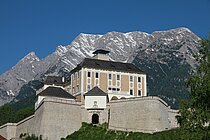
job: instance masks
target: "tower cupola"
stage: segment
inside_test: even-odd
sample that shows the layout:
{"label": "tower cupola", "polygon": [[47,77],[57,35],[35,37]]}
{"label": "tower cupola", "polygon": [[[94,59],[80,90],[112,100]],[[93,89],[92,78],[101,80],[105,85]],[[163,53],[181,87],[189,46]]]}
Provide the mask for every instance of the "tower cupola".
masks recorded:
{"label": "tower cupola", "polygon": [[101,49],[99,49],[93,52],[94,55],[93,58],[97,59],[102,60],[110,61],[111,60],[108,54],[109,54],[110,51],[105,50]]}

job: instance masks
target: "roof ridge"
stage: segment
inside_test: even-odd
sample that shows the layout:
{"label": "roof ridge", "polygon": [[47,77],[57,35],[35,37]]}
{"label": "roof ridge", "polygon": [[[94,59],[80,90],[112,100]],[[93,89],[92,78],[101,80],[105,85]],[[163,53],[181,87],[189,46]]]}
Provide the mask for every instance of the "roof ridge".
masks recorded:
{"label": "roof ridge", "polygon": [[105,96],[109,95],[106,93],[97,86],[95,86],[95,87],[91,89],[91,90],[84,94],[86,96]]}
{"label": "roof ridge", "polygon": [[49,96],[61,98],[76,99],[75,97],[62,88],[60,87],[48,86],[50,87],[48,87],[37,95],[40,96]]}
{"label": "roof ridge", "polygon": [[77,71],[78,70],[79,70],[84,67],[85,68],[90,68],[106,70],[114,71],[125,72],[136,73],[143,74],[143,72],[140,68],[135,65],[131,63],[118,62],[114,61],[100,60],[92,58],[86,58],[78,65],[77,66],[77,67],[73,69],[70,73],[73,73]]}

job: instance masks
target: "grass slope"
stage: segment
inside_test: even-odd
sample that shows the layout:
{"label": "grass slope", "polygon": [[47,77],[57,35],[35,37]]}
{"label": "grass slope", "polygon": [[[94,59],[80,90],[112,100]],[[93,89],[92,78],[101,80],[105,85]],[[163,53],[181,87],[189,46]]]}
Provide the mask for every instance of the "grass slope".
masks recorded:
{"label": "grass slope", "polygon": [[205,132],[201,130],[196,130],[192,131],[180,129],[176,129],[152,134],[148,134],[139,132],[128,132],[118,131],[108,130],[107,128],[107,124],[105,124],[98,126],[90,125],[92,124],[83,123],[81,128],[77,131],[72,134],[67,136],[66,138],[62,138],[61,140],[205,140]]}

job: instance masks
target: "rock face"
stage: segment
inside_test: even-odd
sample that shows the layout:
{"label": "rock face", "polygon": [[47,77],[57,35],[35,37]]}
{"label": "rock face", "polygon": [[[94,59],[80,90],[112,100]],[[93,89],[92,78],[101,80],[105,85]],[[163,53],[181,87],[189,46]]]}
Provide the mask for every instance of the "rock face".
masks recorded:
{"label": "rock face", "polygon": [[[19,61],[14,67],[0,76],[0,105],[8,102],[18,95],[18,92],[23,84],[35,79],[39,79],[47,75],[65,75],[86,57],[92,57],[92,52],[98,48],[103,48],[111,51],[110,55],[113,60],[117,61],[133,63],[137,65],[148,74],[149,95],[159,95],[165,98],[169,98],[170,102],[174,102],[178,99],[164,95],[160,89],[159,84],[154,88],[155,84],[159,83],[163,79],[175,86],[173,82],[182,84],[189,74],[190,68],[194,68],[196,64],[193,54],[198,51],[200,38],[188,29],[186,28],[171,29],[173,30],[155,32],[151,34],[140,32],[131,32],[127,33],[113,32],[109,32],[103,35],[81,34],[75,38],[70,45],[57,47],[55,52],[49,55],[45,58],[41,60],[32,52]],[[172,86],[170,90],[181,91],[186,90],[183,85],[177,88]],[[177,73],[177,68],[182,69],[184,76]],[[169,80],[169,75],[174,76]],[[167,77],[167,79],[163,78]]]}
{"label": "rock face", "polygon": [[158,95],[163,99],[170,105],[177,108],[180,100],[188,98],[188,91],[185,85],[185,81],[189,76],[191,69],[196,67],[197,64],[193,56],[194,52],[198,52],[199,46],[199,38],[188,29],[186,28],[178,28],[180,29],[175,29],[167,31],[157,32],[153,33],[154,38],[153,42],[143,49],[138,49],[136,57],[133,62],[133,63],[143,69],[148,75],[148,95]]}
{"label": "rock face", "polygon": [[42,69],[41,67],[40,69],[40,59],[36,56],[34,52],[31,52],[22,59],[13,67],[8,71],[7,70],[4,74],[0,75],[0,105],[1,105],[8,102],[16,96],[20,89],[23,84],[27,83],[37,77],[43,72]]}

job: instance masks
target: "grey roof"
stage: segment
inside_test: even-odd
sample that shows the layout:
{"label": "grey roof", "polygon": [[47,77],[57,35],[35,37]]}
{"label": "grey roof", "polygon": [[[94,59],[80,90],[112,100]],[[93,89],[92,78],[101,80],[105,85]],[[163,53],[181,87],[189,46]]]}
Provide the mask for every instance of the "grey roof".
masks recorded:
{"label": "grey roof", "polygon": [[64,89],[57,87],[49,87],[47,88],[37,95],[42,96],[49,96],[61,98],[73,99],[77,99],[69,93],[64,90]]}
{"label": "grey roof", "polygon": [[95,87],[86,93],[85,96],[108,96],[108,94],[104,92],[99,88],[97,86]]}
{"label": "grey roof", "polygon": [[101,60],[97,59],[85,58],[81,63],[77,65],[77,67],[72,70],[71,73],[73,73],[81,69],[82,68],[92,68],[96,69],[107,70],[123,72],[136,73],[143,74],[143,71],[141,70],[133,64],[129,63],[116,62],[112,61]]}
{"label": "grey roof", "polygon": [[54,84],[57,85],[61,85],[65,84],[65,81],[62,81],[62,77],[54,76],[47,76],[46,81],[45,79],[44,84],[49,84],[50,85]]}
{"label": "grey roof", "polygon": [[107,53],[111,52],[106,50],[100,49],[97,50],[92,53],[95,54],[100,54],[98,53],[103,54],[109,54]]}

